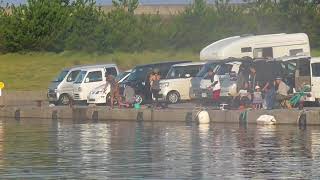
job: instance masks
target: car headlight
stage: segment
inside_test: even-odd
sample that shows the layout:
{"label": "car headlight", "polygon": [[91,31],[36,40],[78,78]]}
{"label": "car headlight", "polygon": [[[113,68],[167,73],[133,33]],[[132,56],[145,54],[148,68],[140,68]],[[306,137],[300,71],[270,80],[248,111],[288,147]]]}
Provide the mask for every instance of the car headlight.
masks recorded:
{"label": "car headlight", "polygon": [[163,88],[168,87],[169,86],[169,82],[164,82],[166,83],[160,83],[160,87]]}
{"label": "car headlight", "polygon": [[54,92],[57,93],[59,91],[56,89],[54,89]]}

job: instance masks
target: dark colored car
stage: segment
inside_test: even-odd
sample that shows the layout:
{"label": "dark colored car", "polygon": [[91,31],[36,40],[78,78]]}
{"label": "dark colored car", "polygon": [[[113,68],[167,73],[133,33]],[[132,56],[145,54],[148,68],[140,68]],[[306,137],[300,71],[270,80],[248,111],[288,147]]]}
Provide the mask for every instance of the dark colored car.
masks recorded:
{"label": "dark colored car", "polygon": [[168,62],[162,62],[150,64],[140,65],[133,68],[131,73],[127,79],[123,82],[120,85],[120,90],[122,93],[126,85],[130,85],[131,86],[135,89],[135,94],[136,92],[138,102],[143,103],[149,102],[152,100],[152,96],[150,92],[150,88],[149,77],[152,72],[154,69],[158,69],[161,77],[162,79],[165,78],[172,65],[183,63],[192,62],[190,61],[172,61]]}

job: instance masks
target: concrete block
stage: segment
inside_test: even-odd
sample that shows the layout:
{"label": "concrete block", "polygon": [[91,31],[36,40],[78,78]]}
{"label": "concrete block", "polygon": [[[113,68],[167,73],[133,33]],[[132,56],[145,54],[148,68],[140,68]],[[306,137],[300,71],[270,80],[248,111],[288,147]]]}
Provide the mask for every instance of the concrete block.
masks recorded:
{"label": "concrete block", "polygon": [[183,122],[187,121],[186,118],[188,112],[192,112],[191,110],[181,109],[162,109],[158,110],[151,110],[152,121],[164,121],[179,122]]}
{"label": "concrete block", "polygon": [[309,125],[320,125],[320,110],[314,110],[310,111],[308,111],[304,112],[306,113],[306,124]]}

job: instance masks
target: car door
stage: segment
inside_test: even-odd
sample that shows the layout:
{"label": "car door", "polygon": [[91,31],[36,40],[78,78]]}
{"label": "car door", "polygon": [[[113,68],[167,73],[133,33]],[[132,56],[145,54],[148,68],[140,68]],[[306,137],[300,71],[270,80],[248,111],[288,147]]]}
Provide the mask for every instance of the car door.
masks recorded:
{"label": "car door", "polygon": [[102,70],[94,71],[89,71],[85,79],[84,84],[82,90],[85,96],[86,96],[95,88],[104,84],[105,82],[103,80],[103,74]]}
{"label": "car door", "polygon": [[65,78],[63,83],[61,83],[60,92],[62,94],[66,93],[69,94],[72,98],[73,94],[73,83],[80,72],[80,70],[73,70],[75,71],[71,71],[68,75],[66,79]]}

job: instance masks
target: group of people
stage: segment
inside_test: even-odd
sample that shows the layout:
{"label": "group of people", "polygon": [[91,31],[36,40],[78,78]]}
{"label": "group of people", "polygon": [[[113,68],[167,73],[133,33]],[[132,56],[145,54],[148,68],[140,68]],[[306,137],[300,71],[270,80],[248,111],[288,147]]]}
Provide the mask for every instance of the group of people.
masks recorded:
{"label": "group of people", "polygon": [[[104,91],[106,91],[109,85],[110,89],[110,96],[107,96],[106,102],[108,102],[110,97],[110,105],[112,109],[117,102],[118,108],[125,107],[131,107],[137,102],[135,90],[132,84],[126,84],[125,89],[124,87],[123,93],[120,92],[120,88],[119,84],[116,80],[116,78],[112,75],[107,73],[105,74],[106,80],[106,85],[104,89]],[[152,96],[153,104],[154,107],[158,107],[160,105],[158,99],[159,99],[160,85],[160,81],[161,77],[158,69],[154,69],[150,75],[149,78],[149,83],[150,87],[149,91]]]}
{"label": "group of people", "polygon": [[[288,85],[284,81],[281,77],[271,72],[267,73],[263,73],[257,72],[256,67],[253,65],[247,67],[241,66],[238,74],[237,85],[237,93],[233,97],[232,103],[232,107],[241,109],[244,108],[251,107],[254,109],[259,109],[263,108],[268,109],[273,109],[277,105],[283,108],[291,108],[289,101],[288,92],[290,89]],[[207,87],[212,91],[212,101],[214,105],[218,105],[221,103],[220,98],[221,87],[219,77],[212,69],[209,69],[208,76],[211,80],[211,86]]]}

